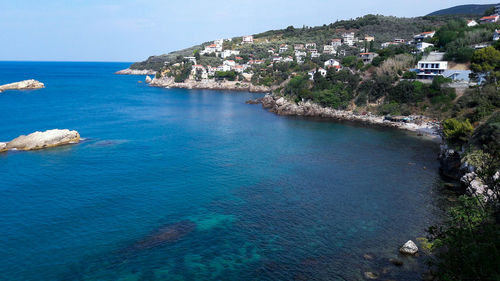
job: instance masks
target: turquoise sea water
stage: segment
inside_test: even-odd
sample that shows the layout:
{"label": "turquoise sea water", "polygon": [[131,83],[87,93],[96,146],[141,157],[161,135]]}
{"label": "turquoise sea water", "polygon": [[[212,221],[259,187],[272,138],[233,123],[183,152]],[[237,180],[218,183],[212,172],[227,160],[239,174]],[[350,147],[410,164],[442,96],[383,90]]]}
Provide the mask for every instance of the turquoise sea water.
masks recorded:
{"label": "turquoise sea water", "polygon": [[[397,250],[405,241],[426,235],[424,230],[441,216],[436,145],[400,131],[276,116],[257,105],[246,105],[245,101],[262,95],[242,92],[231,92],[152,88],[139,82],[144,76],[119,76],[112,73],[129,65],[124,63],[68,63],[0,62],[0,84],[32,78],[45,82],[46,88],[34,91],[10,91],[0,94],[0,142],[39,130],[66,128],[77,130],[86,140],[80,144],[29,152],[0,153],[0,280],[362,280],[364,271],[376,271],[387,279],[416,280],[424,270],[421,259],[400,257],[406,264],[401,268],[392,266],[387,259],[398,257]],[[373,261],[363,259],[365,252],[374,255]]]}

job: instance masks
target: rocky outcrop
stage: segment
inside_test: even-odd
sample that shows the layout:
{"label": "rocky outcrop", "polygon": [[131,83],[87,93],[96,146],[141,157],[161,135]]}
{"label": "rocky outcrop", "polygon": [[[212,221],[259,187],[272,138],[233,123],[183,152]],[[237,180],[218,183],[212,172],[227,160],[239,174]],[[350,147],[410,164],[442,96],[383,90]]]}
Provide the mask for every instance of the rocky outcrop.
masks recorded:
{"label": "rocky outcrop", "polygon": [[145,79],[146,84],[147,83],[151,83],[152,81],[152,79],[148,74]]}
{"label": "rocky outcrop", "polygon": [[58,129],[55,129],[42,132],[37,131],[26,136],[22,135],[14,139],[6,144],[6,149],[11,150],[34,150],[58,146],[66,144],[74,143],[78,143],[80,140],[80,134],[76,131],[71,131],[67,129],[60,130]]}
{"label": "rocky outcrop", "polygon": [[433,122],[427,121],[421,117],[415,117],[416,122],[412,123],[396,122],[388,121],[382,116],[373,115],[372,113],[359,114],[352,111],[344,110],[338,110],[329,107],[325,107],[310,101],[301,101],[297,103],[289,100],[282,96],[266,95],[262,99],[249,101],[246,103],[256,103],[260,102],[264,108],[269,109],[270,111],[280,115],[316,117],[328,118],[333,119],[358,122],[389,127],[391,127],[413,131],[428,135],[436,139],[441,139],[438,132],[439,128],[439,125]]}
{"label": "rocky outcrop", "polygon": [[151,86],[167,88],[174,88],[197,89],[224,90],[243,91],[256,92],[260,92],[264,93],[272,91],[272,87],[253,85],[252,83],[243,81],[218,81],[214,79],[204,79],[200,81],[197,81],[189,79],[181,83],[175,82],[173,77],[154,78],[150,84]]}
{"label": "rocky outcrop", "polygon": [[418,248],[416,244],[411,240],[409,240],[399,249],[400,253],[408,255],[413,255],[417,253],[418,252]]}
{"label": "rocky outcrop", "polygon": [[3,142],[0,142],[0,152],[8,151],[7,150],[7,143]]}
{"label": "rocky outcrop", "polygon": [[156,73],[156,71],[147,69],[143,70],[133,69],[128,68],[126,69],[125,69],[115,72],[115,74],[124,75],[155,75]]}
{"label": "rocky outcrop", "polygon": [[36,80],[30,79],[31,80],[26,80],[18,82],[2,85],[0,87],[0,92],[2,92],[6,90],[23,90],[36,89],[45,88],[44,84]]}
{"label": "rocky outcrop", "polygon": [[463,173],[462,169],[463,169],[461,161],[461,157],[460,152],[450,148],[445,144],[440,146],[439,162],[440,160],[440,170],[443,175],[454,180],[458,180],[462,177]]}

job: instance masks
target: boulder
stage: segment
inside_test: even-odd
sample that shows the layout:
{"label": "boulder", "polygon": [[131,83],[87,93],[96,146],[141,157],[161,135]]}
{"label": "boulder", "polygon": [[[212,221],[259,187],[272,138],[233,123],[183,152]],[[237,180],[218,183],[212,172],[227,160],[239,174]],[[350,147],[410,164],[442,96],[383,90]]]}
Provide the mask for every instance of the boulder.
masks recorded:
{"label": "boulder", "polygon": [[7,143],[3,142],[0,142],[0,152],[6,151],[7,149]]}
{"label": "boulder", "polygon": [[71,143],[78,143],[80,140],[80,134],[76,131],[71,131],[67,129],[62,130],[56,129],[41,132],[37,131],[26,136],[22,135],[7,143],[6,148],[10,150],[14,149],[19,150],[33,150],[46,148],[51,147],[58,146]]}
{"label": "boulder", "polygon": [[152,82],[152,79],[148,74],[145,79],[145,82],[149,84],[150,83]]}
{"label": "boulder", "polygon": [[409,240],[399,249],[400,253],[409,255],[413,255],[417,253],[418,252],[418,248],[416,244],[411,240]]}
{"label": "boulder", "polygon": [[6,90],[18,90],[33,89],[37,89],[44,88],[44,84],[36,80],[30,79],[31,80],[26,80],[18,82],[2,85],[0,87],[0,92],[2,92]]}

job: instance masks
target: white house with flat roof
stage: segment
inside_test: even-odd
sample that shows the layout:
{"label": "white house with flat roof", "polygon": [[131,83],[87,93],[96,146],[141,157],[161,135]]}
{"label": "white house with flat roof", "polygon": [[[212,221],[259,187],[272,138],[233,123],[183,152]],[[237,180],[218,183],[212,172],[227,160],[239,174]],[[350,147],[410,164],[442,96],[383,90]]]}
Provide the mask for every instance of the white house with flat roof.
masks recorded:
{"label": "white house with flat roof", "polygon": [[247,44],[253,44],[254,40],[253,36],[251,35],[247,36],[243,36],[242,39],[242,43]]}
{"label": "white house with flat roof", "polygon": [[426,48],[430,47],[434,47],[434,44],[423,42],[418,42],[416,45],[417,50],[421,52],[424,52]]}
{"label": "white house with flat roof", "polygon": [[442,75],[448,68],[448,61],[443,61],[444,53],[442,52],[432,52],[426,57],[417,63],[417,79],[432,79],[438,75]]}

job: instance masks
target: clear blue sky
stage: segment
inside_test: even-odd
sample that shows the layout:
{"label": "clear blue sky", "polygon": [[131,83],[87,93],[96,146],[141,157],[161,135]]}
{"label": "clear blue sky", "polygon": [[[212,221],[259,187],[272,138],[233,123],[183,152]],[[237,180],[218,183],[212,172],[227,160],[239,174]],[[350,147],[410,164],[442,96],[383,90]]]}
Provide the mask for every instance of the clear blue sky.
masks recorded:
{"label": "clear blue sky", "polygon": [[[150,55],[161,54],[214,39],[257,33],[271,29],[283,28],[290,25],[299,27],[303,25],[314,26],[333,22],[338,19],[354,18],[368,13],[409,17],[423,15],[436,10],[462,4],[468,4],[472,2],[461,0],[384,0],[358,0],[354,1],[338,0],[235,0],[231,1],[213,0],[205,1],[181,0],[61,0],[3,0],[0,6],[0,60],[124,61],[136,61],[145,59]],[[477,1],[476,4],[496,3],[494,1]]]}

